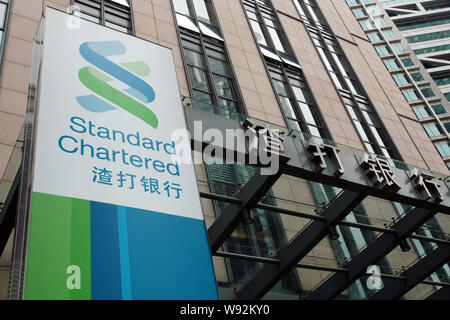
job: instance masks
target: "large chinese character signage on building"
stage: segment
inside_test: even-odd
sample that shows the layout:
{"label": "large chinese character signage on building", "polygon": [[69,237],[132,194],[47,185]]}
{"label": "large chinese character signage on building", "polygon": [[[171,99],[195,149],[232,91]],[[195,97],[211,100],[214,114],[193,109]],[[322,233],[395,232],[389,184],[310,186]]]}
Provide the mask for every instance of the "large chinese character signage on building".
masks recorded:
{"label": "large chinese character signage on building", "polygon": [[36,135],[24,294],[27,299],[217,299],[217,289],[194,169],[192,163],[177,163],[175,156],[177,145],[170,137],[175,129],[186,128],[172,52],[168,49],[86,21],[82,22],[78,28],[69,28],[68,15],[48,8],[43,26],[43,50],[35,131]]}

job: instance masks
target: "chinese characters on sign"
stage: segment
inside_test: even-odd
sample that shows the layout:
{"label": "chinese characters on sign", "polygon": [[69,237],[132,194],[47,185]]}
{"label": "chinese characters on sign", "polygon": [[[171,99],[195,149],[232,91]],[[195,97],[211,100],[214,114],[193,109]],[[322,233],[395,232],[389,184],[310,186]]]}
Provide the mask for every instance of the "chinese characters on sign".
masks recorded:
{"label": "chinese characters on sign", "polygon": [[310,152],[312,161],[316,163],[316,171],[321,172],[327,168],[326,157],[330,158],[332,161],[335,169],[334,174],[338,178],[344,174],[344,169],[338,154],[340,150],[333,146],[325,144],[319,145],[313,137],[308,143],[307,150]]}
{"label": "chinese characters on sign", "polygon": [[[387,159],[376,157],[372,157],[367,153],[361,158],[360,165],[366,176],[371,180],[374,185],[393,192],[397,192],[402,188],[396,179],[394,171]],[[333,146],[325,144],[320,144],[312,137],[308,142],[306,149],[309,152],[311,161],[316,164],[316,172],[322,173],[328,167],[327,160],[332,161],[334,176],[341,177],[345,172],[343,164],[339,156],[340,150]],[[420,173],[417,168],[411,171],[410,180],[414,187],[420,194],[424,200],[431,200],[437,203],[442,202],[444,198],[441,190],[441,186],[434,177],[433,175],[425,173]]]}
{"label": "chinese characters on sign", "polygon": [[414,186],[420,193],[424,200],[428,200],[432,198],[434,202],[438,203],[443,201],[443,196],[440,190],[440,185],[434,181],[433,182],[434,176],[424,173],[419,173],[419,171],[416,167],[411,173],[411,179]]}
{"label": "chinese characters on sign", "polygon": [[401,188],[395,179],[395,175],[388,161],[384,159],[378,158],[370,158],[369,154],[366,153],[361,160],[361,166],[365,171],[366,176],[368,176],[376,186],[380,186],[384,189],[389,189],[397,193]]}
{"label": "chinese characters on sign", "polygon": [[245,134],[249,137],[249,152],[251,159],[257,159],[264,155],[267,157],[274,155],[275,156],[280,156],[284,154],[285,150],[283,144],[283,140],[280,136],[284,133],[279,130],[270,128],[266,123],[265,127],[253,124],[250,120],[244,120],[243,126],[245,130]]}
{"label": "chinese characters on sign", "polygon": [[135,190],[136,182],[140,182],[139,186],[143,192],[158,196],[163,195],[169,198],[180,199],[183,190],[180,184],[167,181],[160,183],[160,179],[151,178],[143,176],[139,181],[136,181],[136,175],[125,173],[121,171],[115,174],[106,168],[101,169],[101,168],[94,167],[92,171],[93,177],[92,182],[109,186],[114,186],[118,188],[127,188],[131,190]]}

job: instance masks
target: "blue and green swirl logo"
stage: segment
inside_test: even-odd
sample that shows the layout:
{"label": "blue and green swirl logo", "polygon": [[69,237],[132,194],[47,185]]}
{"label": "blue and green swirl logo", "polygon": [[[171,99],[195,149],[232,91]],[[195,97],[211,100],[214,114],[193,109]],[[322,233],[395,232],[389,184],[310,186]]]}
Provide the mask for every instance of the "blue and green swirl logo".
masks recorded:
{"label": "blue and green swirl logo", "polygon": [[[86,42],[80,45],[80,52],[83,58],[93,65],[79,69],[79,78],[83,85],[95,94],[77,97],[78,103],[88,111],[98,113],[111,111],[120,108],[132,114],[145,122],[155,129],[158,127],[158,119],[155,114],[146,105],[155,100],[155,92],[151,86],[140,78],[150,75],[150,70],[147,64],[141,61],[135,62],[124,62],[119,65],[108,59],[108,57],[122,55],[126,53],[126,47],[119,41],[101,41],[97,42]],[[109,84],[117,79],[129,87],[122,91]]]}

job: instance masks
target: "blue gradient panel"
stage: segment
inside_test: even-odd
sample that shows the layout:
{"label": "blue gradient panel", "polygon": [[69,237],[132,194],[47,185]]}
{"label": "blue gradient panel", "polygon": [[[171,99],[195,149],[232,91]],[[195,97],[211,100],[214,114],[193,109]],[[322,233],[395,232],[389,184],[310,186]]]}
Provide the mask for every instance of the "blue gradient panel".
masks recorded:
{"label": "blue gradient panel", "polygon": [[104,71],[113,77],[125,83],[132,88],[139,92],[143,103],[149,103],[155,100],[155,93],[152,87],[135,75],[129,72],[125,69],[105,57],[112,56],[122,55],[126,53],[126,47],[119,41],[102,41],[100,42],[89,42],[83,43],[80,47],[80,52],[83,57],[94,66]]}
{"label": "blue gradient panel", "polygon": [[95,202],[91,202],[91,272],[92,300],[118,300],[122,299],[121,273],[121,266],[119,245],[118,222],[118,213],[117,206],[113,205]]}
{"label": "blue gradient panel", "polygon": [[213,300],[218,299],[216,283],[204,221],[137,209],[127,208],[127,216],[131,283],[133,299],[141,300],[145,299],[192,300]]}
{"label": "blue gradient panel", "polygon": [[95,202],[91,202],[91,267],[92,299],[127,300],[217,300],[218,296],[215,278],[204,221],[155,212]]}

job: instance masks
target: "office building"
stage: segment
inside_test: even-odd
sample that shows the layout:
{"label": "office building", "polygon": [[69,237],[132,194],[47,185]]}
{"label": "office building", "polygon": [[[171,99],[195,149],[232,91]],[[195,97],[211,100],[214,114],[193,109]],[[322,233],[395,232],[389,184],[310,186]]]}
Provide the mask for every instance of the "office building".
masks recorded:
{"label": "office building", "polygon": [[[261,169],[246,163],[223,163],[219,161],[194,164],[220,299],[395,299],[422,300],[448,296],[450,281],[449,251],[450,229],[449,133],[445,126],[450,106],[446,98],[445,69],[429,66],[444,63],[438,58],[416,52],[424,47],[415,43],[417,28],[399,30],[400,19],[405,26],[415,24],[401,14],[412,11],[410,1],[376,2],[349,0],[0,0],[3,15],[0,82],[0,200],[3,204],[0,219],[0,298],[23,298],[25,233],[18,234],[14,229],[26,217],[19,214],[23,146],[30,135],[30,99],[37,91],[29,77],[33,68],[33,39],[46,6],[130,35],[170,48],[173,52],[181,97],[191,130],[194,120],[202,121],[205,128],[222,130],[239,127],[246,121],[284,131],[285,153],[291,160],[272,176],[261,175]],[[417,8],[433,8],[445,14],[445,1],[415,1]],[[193,149],[194,159],[202,159],[202,150]],[[177,266],[182,274],[184,265]]]}

